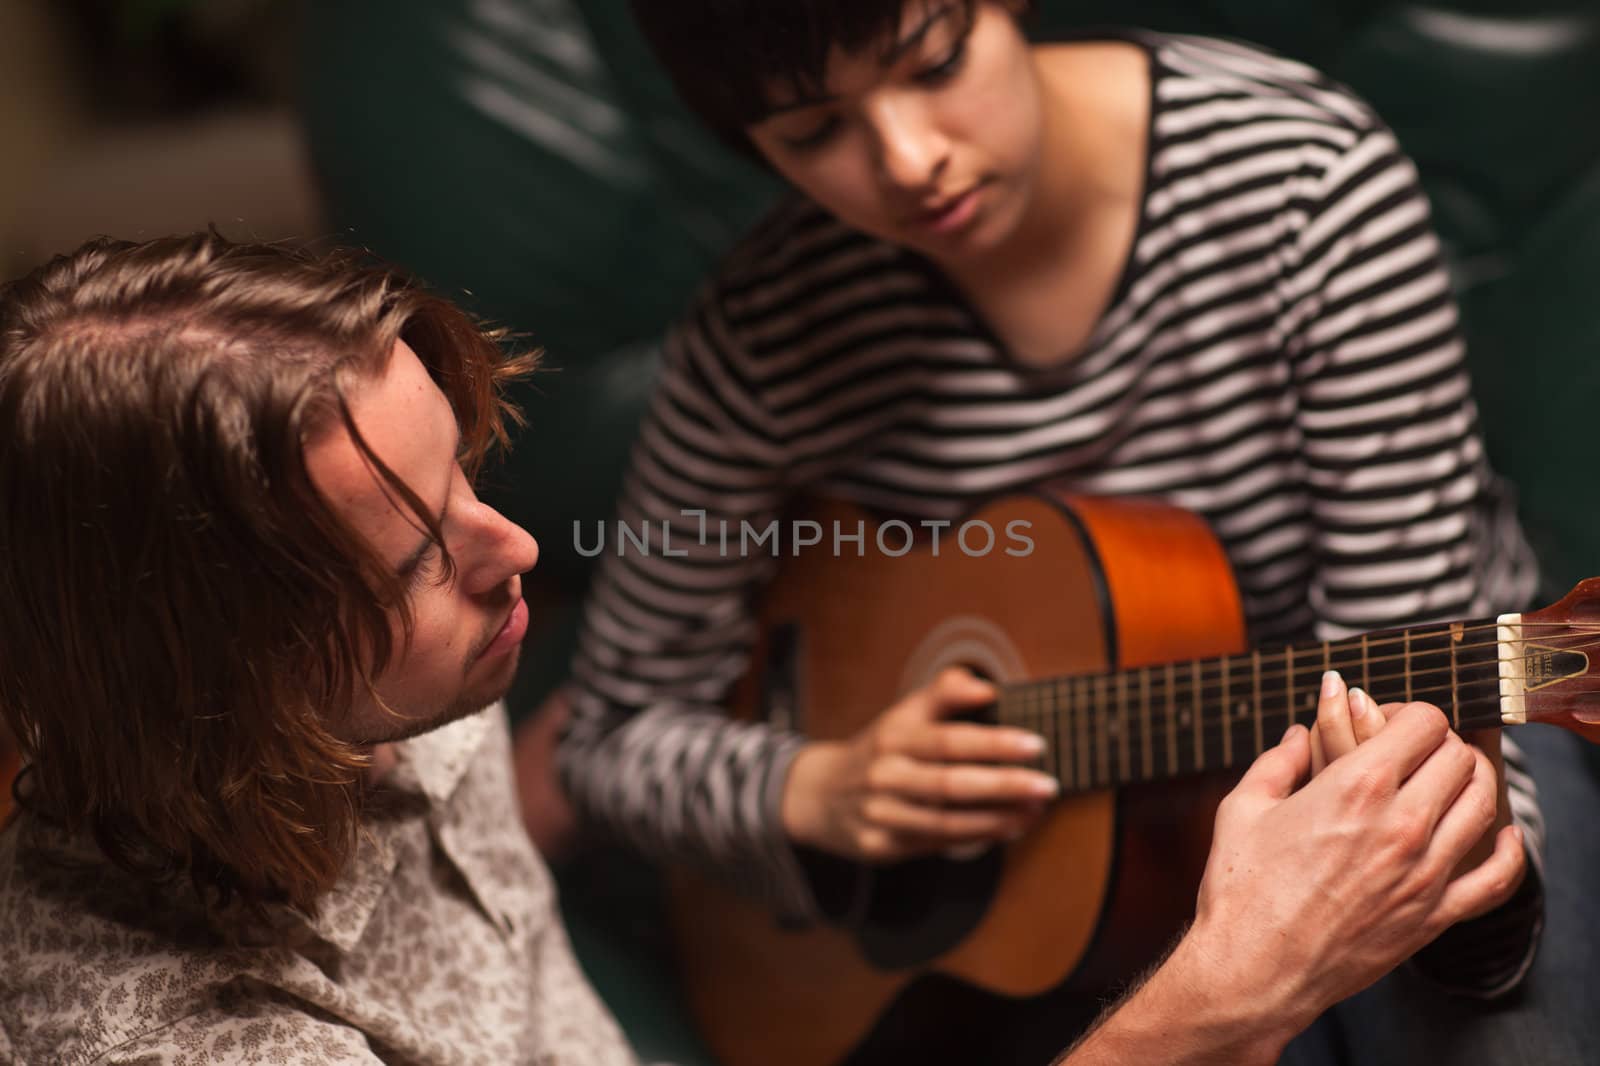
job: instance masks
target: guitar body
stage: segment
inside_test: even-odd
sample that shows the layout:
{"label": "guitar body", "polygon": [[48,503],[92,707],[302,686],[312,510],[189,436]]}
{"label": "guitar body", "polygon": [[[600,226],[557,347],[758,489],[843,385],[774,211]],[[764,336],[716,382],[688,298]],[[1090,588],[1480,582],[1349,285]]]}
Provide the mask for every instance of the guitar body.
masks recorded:
{"label": "guitar body", "polygon": [[[788,930],[769,911],[684,871],[670,876],[670,909],[691,1009],[714,1054],[727,1066],[810,1066],[941,1054],[915,1044],[916,1018],[896,1017],[892,1038],[874,1030],[921,981],[966,986],[995,1002],[1066,993],[1089,1005],[1152,962],[1192,912],[1216,804],[1233,778],[1213,778],[1067,795],[1025,839],[977,858],[925,860],[875,872],[866,904],[848,925]],[[734,693],[733,712],[741,718],[773,717],[774,706],[793,714],[790,725],[819,740],[852,736],[897,699],[951,665],[964,665],[997,682],[1089,673],[1242,650],[1245,638],[1239,597],[1226,558],[1202,520],[1185,512],[1148,502],[1038,496],[1003,499],[970,515],[995,533],[992,548],[972,558],[946,528],[936,558],[927,542],[897,558],[877,551],[874,519],[847,505],[828,505],[806,516],[848,535],[865,523],[865,557],[848,541],[836,556],[830,542],[787,559],[764,599],[753,668]],[[1067,1029],[1041,1038],[1058,1050],[1071,1035]],[[977,529],[966,543],[977,553],[988,539]],[[897,552],[906,538],[891,530],[884,541]],[[1006,535],[1019,528],[1034,547],[1022,557],[1027,545]]]}

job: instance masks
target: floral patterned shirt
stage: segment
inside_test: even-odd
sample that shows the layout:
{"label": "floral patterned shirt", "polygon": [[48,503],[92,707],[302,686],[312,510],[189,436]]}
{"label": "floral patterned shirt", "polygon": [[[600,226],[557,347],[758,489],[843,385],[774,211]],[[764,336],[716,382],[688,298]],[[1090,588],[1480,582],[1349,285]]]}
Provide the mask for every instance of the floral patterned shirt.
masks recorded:
{"label": "floral patterned shirt", "polygon": [[583,977],[559,919],[551,876],[529,843],[517,818],[504,708],[498,706],[397,746],[398,764],[384,782],[388,800],[365,820],[357,855],[312,920],[280,907],[269,946],[237,947],[219,933],[220,912],[208,911],[187,886],[143,884],[109,864],[91,844],[63,836],[36,817],[23,815],[0,836],[0,1063],[189,1066],[216,1063],[631,1064],[635,1059],[616,1023]]}

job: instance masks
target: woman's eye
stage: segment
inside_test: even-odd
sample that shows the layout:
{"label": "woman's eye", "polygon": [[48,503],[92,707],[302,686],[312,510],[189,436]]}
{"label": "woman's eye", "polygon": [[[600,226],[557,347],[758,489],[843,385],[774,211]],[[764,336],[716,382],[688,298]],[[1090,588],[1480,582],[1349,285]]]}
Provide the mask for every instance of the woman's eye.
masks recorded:
{"label": "woman's eye", "polygon": [[831,115],[809,131],[799,136],[785,136],[781,139],[792,150],[802,152],[819,147],[832,137],[839,127],[839,119]]}
{"label": "woman's eye", "polygon": [[916,80],[924,84],[935,85],[950,80],[959,70],[965,57],[966,41],[964,37],[955,46],[946,58],[934,66],[921,70],[915,75]]}

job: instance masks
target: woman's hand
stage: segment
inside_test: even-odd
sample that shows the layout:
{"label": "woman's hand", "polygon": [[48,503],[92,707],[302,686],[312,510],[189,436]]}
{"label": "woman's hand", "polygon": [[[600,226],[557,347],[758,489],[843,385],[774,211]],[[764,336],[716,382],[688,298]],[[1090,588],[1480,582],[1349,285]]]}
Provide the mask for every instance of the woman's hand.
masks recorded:
{"label": "woman's hand", "polygon": [[[1330,764],[1378,734],[1390,719],[1406,705],[1394,703],[1379,706],[1360,688],[1347,688],[1337,671],[1330,671],[1324,675],[1319,701],[1317,720],[1311,732],[1312,772],[1314,777]],[[1501,829],[1512,824],[1499,730],[1482,730],[1460,735],[1462,740],[1480,750],[1495,774],[1498,793],[1496,820],[1491,828],[1464,858],[1453,876],[1458,876],[1482,864],[1493,853],[1495,837]],[[1517,884],[1523,874],[1519,870]]]}
{"label": "woman's hand", "polygon": [[1023,730],[945,720],[996,700],[995,688],[963,670],[948,669],[932,683],[908,695],[849,740],[808,744],[792,762],[782,801],[782,822],[792,840],[842,856],[872,863],[887,863],[958,846],[1015,839],[1033,824],[1060,788],[1054,778],[1034,770],[997,764],[1031,762],[1044,752],[1043,738]]}
{"label": "woman's hand", "polygon": [[1361,688],[1347,689],[1340,673],[1330,670],[1323,675],[1316,722],[1311,731],[1312,775],[1320,774],[1327,765],[1376,735],[1388,720],[1403,705],[1396,703],[1379,707]]}

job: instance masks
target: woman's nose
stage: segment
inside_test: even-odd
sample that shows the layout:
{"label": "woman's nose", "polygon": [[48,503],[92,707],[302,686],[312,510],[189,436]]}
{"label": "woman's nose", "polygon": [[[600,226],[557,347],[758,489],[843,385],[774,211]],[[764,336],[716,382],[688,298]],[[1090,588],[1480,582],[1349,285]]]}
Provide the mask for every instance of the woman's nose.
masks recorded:
{"label": "woman's nose", "polygon": [[885,178],[893,185],[909,191],[934,189],[948,154],[948,141],[936,126],[923,103],[909,96],[893,96],[880,101],[874,110],[873,121],[879,146],[880,168]]}

